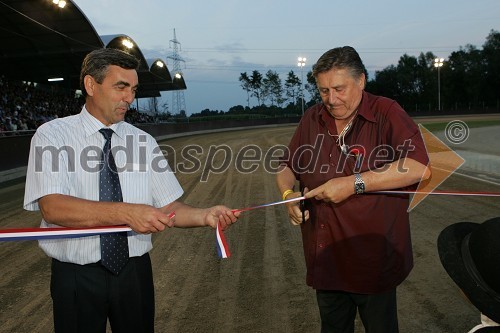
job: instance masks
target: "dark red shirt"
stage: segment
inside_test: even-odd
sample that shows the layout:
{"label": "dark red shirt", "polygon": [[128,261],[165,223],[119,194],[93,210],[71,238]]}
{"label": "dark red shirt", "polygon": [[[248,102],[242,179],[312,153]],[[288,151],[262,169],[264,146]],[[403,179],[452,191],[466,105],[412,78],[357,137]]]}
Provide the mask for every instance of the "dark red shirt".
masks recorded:
{"label": "dark red shirt", "polygon": [[[310,212],[310,220],[301,226],[307,270],[307,284],[316,289],[335,290],[367,294],[380,293],[396,287],[406,278],[413,266],[412,248],[410,235],[408,207],[408,195],[367,194],[354,195],[339,204],[326,203],[312,199],[305,203]],[[346,151],[350,156],[342,153],[337,140],[337,132],[334,119],[321,103],[308,109],[298,126],[289,145],[290,154],[285,162],[292,170],[302,186],[313,189],[332,178],[348,176],[354,173],[375,169],[406,156],[427,166],[428,158],[418,127],[401,107],[393,100],[363,92],[362,100],[352,126],[345,137]],[[362,158],[353,156],[353,148],[362,154]],[[356,165],[357,157],[361,163]]]}

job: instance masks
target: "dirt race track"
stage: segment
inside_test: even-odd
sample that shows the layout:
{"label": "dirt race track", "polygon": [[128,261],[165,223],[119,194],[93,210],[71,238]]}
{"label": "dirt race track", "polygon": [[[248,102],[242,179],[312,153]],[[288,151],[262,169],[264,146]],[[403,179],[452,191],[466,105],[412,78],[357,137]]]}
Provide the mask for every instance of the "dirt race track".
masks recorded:
{"label": "dirt race track", "polygon": [[[154,247],[151,253],[156,286],[156,332],[320,332],[314,291],[305,285],[305,270],[299,227],[290,226],[284,206],[275,206],[244,213],[238,222],[225,233],[232,253],[231,258],[222,260],[217,257],[215,249],[215,232],[210,229],[170,229],[153,237]],[[398,289],[400,332],[466,332],[479,322],[479,313],[472,305],[468,304],[443,269],[437,256],[436,241],[439,232],[447,225],[461,221],[481,222],[500,215],[499,198],[430,196],[411,212],[411,222],[415,263],[415,267],[409,277]],[[211,145],[231,147],[233,164],[223,173],[210,173],[206,182],[200,182],[201,171],[189,174],[177,172],[177,176],[185,191],[184,202],[197,206],[207,206],[222,203],[234,208],[239,208],[279,200],[280,196],[275,185],[275,175],[265,171],[262,163],[254,172],[242,173],[233,167],[236,156],[243,146],[251,144],[261,147],[263,155],[276,144],[287,144],[295,127],[287,126],[200,135],[167,140],[160,143],[175,148],[177,158],[172,165],[180,165],[180,149],[189,144],[199,144],[206,155]],[[17,333],[52,332],[52,312],[49,291],[50,261],[42,252],[35,241],[0,242],[0,332]],[[38,227],[40,217],[38,213],[27,212],[22,209],[24,182],[0,188],[0,228]],[[500,192],[500,175],[493,171],[479,171],[467,168],[467,162],[463,174],[455,174],[439,187],[444,190],[492,191]],[[471,131],[470,142],[499,142],[499,128]],[[216,154],[213,165],[221,167],[223,154]],[[500,151],[483,153],[498,160]],[[363,332],[359,321],[356,332]],[[487,183],[478,179],[488,178]]]}

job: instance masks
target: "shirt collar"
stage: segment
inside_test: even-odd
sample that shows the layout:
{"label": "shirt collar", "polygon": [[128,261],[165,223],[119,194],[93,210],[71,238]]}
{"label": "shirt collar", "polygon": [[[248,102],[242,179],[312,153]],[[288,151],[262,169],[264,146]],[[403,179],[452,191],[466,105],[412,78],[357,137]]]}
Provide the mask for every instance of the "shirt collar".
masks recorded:
{"label": "shirt collar", "polygon": [[336,131],[335,120],[331,114],[328,111],[325,105],[322,103],[320,107],[319,114],[319,122],[328,129],[332,129],[333,133],[337,132]]}
{"label": "shirt collar", "polygon": [[373,110],[370,106],[370,101],[369,103],[370,98],[369,94],[363,90],[362,95],[362,99],[358,108],[358,114],[367,120],[371,122],[377,123],[376,122],[375,114]]}
{"label": "shirt collar", "polygon": [[[106,128],[106,126],[96,118],[88,112],[85,105],[84,105],[80,114],[84,130],[87,137],[93,135],[98,132],[102,128]],[[123,127],[122,125],[123,121],[112,125],[108,127],[114,131],[116,135],[123,139]]]}

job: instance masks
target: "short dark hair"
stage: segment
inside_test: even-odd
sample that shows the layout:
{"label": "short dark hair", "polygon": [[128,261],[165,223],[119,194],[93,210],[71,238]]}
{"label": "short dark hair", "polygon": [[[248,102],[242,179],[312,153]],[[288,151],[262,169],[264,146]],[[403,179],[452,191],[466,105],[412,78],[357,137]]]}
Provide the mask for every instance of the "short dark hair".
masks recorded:
{"label": "short dark hair", "polygon": [[84,79],[86,75],[92,76],[98,83],[102,83],[106,75],[109,65],[115,65],[125,69],[138,69],[140,62],[137,58],[130,54],[120,50],[111,48],[102,48],[93,51],[86,55],[83,61],[80,76],[80,85],[83,95],[86,96],[86,91],[84,85]]}
{"label": "short dark hair", "polygon": [[318,74],[326,72],[334,68],[343,69],[348,69],[353,77],[358,78],[364,73],[367,80],[368,74],[364,65],[357,51],[352,46],[344,46],[331,49],[323,54],[313,66],[312,71],[314,78],[317,78]]}

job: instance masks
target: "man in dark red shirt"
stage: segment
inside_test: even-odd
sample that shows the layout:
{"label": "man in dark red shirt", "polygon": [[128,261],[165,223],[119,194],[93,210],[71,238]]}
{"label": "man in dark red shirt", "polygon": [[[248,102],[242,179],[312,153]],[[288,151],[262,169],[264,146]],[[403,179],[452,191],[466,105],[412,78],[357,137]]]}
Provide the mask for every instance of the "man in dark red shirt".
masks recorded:
{"label": "man in dark red shirt", "polygon": [[301,225],[304,251],[307,269],[307,284],[316,290],[323,332],[354,332],[354,319],[358,310],[366,331],[385,333],[398,332],[396,297],[396,287],[407,277],[413,266],[407,195],[368,193],[378,191],[406,188],[430,176],[427,153],[418,128],[408,115],[395,101],[365,92],[366,70],[357,52],[350,46],[330,50],[323,54],[312,69],[323,102],[308,109],[298,126],[289,145],[289,155],[284,158],[282,168],[277,176],[277,183],[284,200],[299,196],[301,192],[293,191],[297,179],[307,198],[305,212],[295,202],[287,205],[292,224]]}

